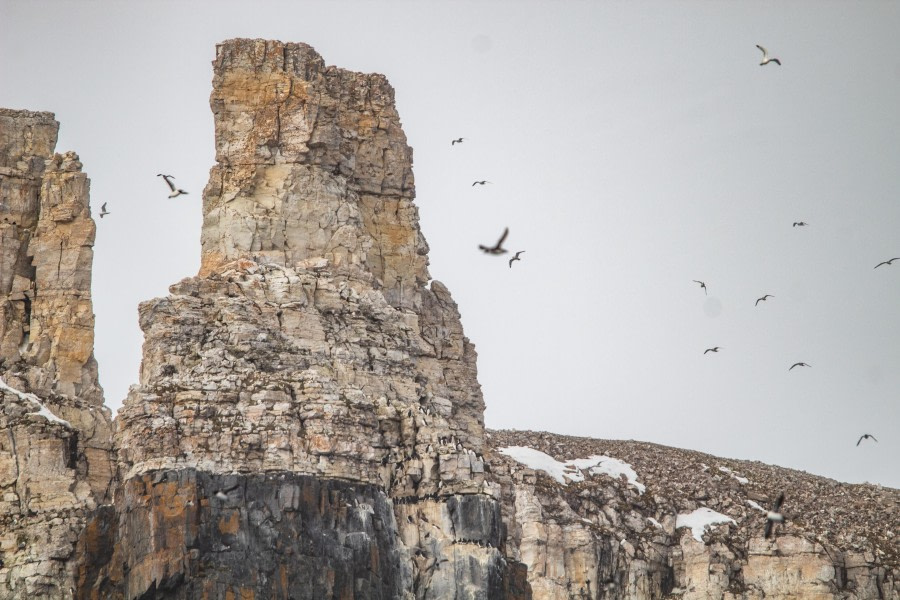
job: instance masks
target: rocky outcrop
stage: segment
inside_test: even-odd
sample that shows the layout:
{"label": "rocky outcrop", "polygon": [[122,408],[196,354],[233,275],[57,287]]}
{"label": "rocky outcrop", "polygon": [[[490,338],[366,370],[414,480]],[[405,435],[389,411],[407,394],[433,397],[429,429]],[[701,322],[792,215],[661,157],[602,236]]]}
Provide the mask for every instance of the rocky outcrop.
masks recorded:
{"label": "rocky outcrop", "polygon": [[93,316],[90,291],[92,251],[95,229],[89,211],[87,178],[75,153],[53,154],[59,128],[52,114],[0,109],[0,400],[0,598],[69,597],[75,584],[67,565],[92,510],[108,499],[112,475],[110,414],[104,405],[93,353]]}
{"label": "rocky outcrop", "polygon": [[[57,126],[50,114],[0,111],[0,293],[5,300],[0,310],[0,598],[178,599],[211,598],[500,599],[898,598],[900,491],[871,486],[850,486],[795,471],[636,442],[612,442],[529,432],[485,431],[474,347],[465,337],[457,308],[446,286],[429,279],[427,253],[413,199],[412,159],[386,78],[329,67],[310,46],[258,40],[231,40],[217,46],[211,100],[216,132],[216,162],[204,193],[201,271],[173,285],[168,296],[142,303],[138,315],[145,339],[139,382],[128,394],[112,435],[93,361],[90,267],[94,227],[88,213],[88,183],[74,154],[52,155]],[[770,540],[762,536],[766,505],[783,490],[787,521]]]}
{"label": "rocky outcrop", "polygon": [[[294,482],[301,476],[344,482],[363,496],[384,527],[398,532],[399,537],[372,537],[370,550],[388,562],[392,593],[356,579],[356,597],[446,597],[450,589],[469,589],[473,598],[503,586],[497,490],[485,482],[483,463],[483,403],[476,375],[474,348],[464,336],[456,306],[444,285],[428,282],[426,245],[418,227],[409,149],[394,106],[392,90],[385,78],[328,67],[309,45],[234,39],[217,47],[211,104],[216,122],[217,161],[204,194],[201,273],[172,286],[168,297],[143,303],[139,315],[145,339],[140,385],[132,389],[120,413],[117,440],[123,482],[120,489],[117,548],[128,557],[129,571],[108,570],[116,586],[131,598],[168,582],[186,581],[209,557],[195,553],[188,535],[177,541],[143,537],[148,523],[165,518],[165,504],[138,509],[145,497],[166,493],[156,474],[190,470],[205,478],[232,477],[231,488],[258,486],[259,502],[278,506],[280,484],[266,486],[265,481]],[[276,593],[277,569],[292,573],[303,567],[300,554],[273,561],[255,592],[263,597]],[[172,597],[193,597],[188,590],[232,584],[220,569],[203,569],[200,581],[178,586]],[[252,514],[236,507],[235,536],[255,535]],[[306,521],[282,520],[283,536],[321,535],[298,528]],[[231,519],[211,496],[198,496],[197,503],[210,502],[209,520]],[[355,566],[335,561],[333,579],[353,581]],[[339,554],[355,551],[360,535],[346,533]]]}
{"label": "rocky outcrop", "polygon": [[[722,598],[732,600],[807,598],[900,598],[899,565],[900,491],[871,485],[850,485],[796,471],[747,461],[729,460],[690,451],[637,442],[615,442],[532,432],[495,431],[487,434],[492,479],[501,484],[503,517],[507,527],[507,558],[523,563],[535,598]],[[763,538],[766,507],[781,491],[786,494],[784,527],[778,526],[772,539]],[[704,528],[683,525],[697,509],[719,512],[722,523]],[[557,479],[528,456],[519,449],[530,448],[547,454],[544,464],[559,462],[564,474]],[[620,473],[622,463],[634,473],[633,482]],[[610,463],[619,469],[594,466]]]}

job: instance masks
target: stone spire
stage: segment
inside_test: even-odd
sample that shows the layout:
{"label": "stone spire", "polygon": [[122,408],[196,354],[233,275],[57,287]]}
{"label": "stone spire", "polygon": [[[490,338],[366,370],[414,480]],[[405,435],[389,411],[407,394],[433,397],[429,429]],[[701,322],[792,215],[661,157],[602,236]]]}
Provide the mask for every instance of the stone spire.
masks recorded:
{"label": "stone spire", "polygon": [[244,256],[288,266],[324,256],[333,267],[355,266],[375,276],[391,304],[415,305],[416,290],[428,281],[426,243],[418,227],[418,212],[413,202],[412,150],[407,144],[394,103],[394,90],[383,75],[357,73],[334,67],[326,67],[322,57],[306,44],[239,39],[217,45],[211,101],[215,122],[217,165],[213,167],[204,195],[201,274],[207,274],[222,264]]}

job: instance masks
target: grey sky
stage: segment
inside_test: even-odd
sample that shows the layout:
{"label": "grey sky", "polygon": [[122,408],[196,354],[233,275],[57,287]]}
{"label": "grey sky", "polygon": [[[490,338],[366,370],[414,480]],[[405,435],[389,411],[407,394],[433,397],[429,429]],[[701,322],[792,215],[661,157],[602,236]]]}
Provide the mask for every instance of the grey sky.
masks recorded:
{"label": "grey sky", "polygon": [[[98,223],[93,286],[97,327],[96,354],[108,404],[116,409],[137,377],[142,337],[137,325],[137,302],[167,293],[167,286],[198,271],[201,193],[214,159],[212,116],[208,106],[214,45],[230,37],[257,37],[311,43],[331,65],[389,76],[413,154],[421,226],[431,248],[431,275],[448,285],[460,307],[466,332],[477,346],[488,427],[545,430],[601,438],[632,438],[801,469],[847,481],[900,486],[900,266],[872,268],[900,252],[900,2],[607,3],[585,2],[10,2],[0,2],[0,107],[54,111],[61,124],[59,151],[76,150],[91,180],[94,212],[106,201],[112,214]],[[510,227],[509,250],[527,250],[511,270],[503,258],[481,256],[475,246],[496,240],[505,225]],[[191,195],[168,201],[160,172],[171,172]],[[784,62],[760,68],[759,43]],[[853,445],[864,431],[880,441]],[[708,298],[692,279],[708,282]],[[800,360],[813,368],[787,370]],[[473,189],[475,178],[494,182]],[[775,297],[753,306],[765,292]]]}

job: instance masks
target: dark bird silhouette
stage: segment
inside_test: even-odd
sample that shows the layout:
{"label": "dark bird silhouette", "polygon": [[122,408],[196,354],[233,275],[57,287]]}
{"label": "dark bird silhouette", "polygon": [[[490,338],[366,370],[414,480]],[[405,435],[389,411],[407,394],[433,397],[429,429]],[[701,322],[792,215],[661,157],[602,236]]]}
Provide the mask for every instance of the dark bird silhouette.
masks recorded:
{"label": "dark bird silhouette", "polygon": [[691,280],[699,284],[702,289],[703,289],[705,294],[707,294],[707,288],[705,283],[701,281],[697,280]]}
{"label": "dark bird silhouette", "polygon": [[883,265],[892,265],[893,261],[900,260],[900,257],[896,257],[889,260],[882,262],[878,264],[873,268],[877,268]]}
{"label": "dark bird silhouette", "polygon": [[473,182],[472,186],[490,184],[491,182],[484,180],[479,180],[481,181],[477,181]]}
{"label": "dark bird silhouette", "polygon": [[764,531],[764,537],[768,539],[772,534],[775,522],[783,524],[785,521],[785,517],[781,514],[780,510],[784,500],[784,493],[781,493],[775,502],[771,510],[767,513],[766,518],[767,519]]}
{"label": "dark bird silhouette", "polygon": [[520,254],[524,253],[526,251],[517,251],[514,257],[512,257],[509,261],[509,267],[511,268],[513,262],[516,261],[520,261],[521,259],[519,258]]}
{"label": "dark bird silhouette", "polygon": [[791,370],[797,366],[806,367],[810,367],[812,366],[804,362],[798,362],[794,364],[788,369]]}
{"label": "dark bird silhouette", "polygon": [[169,187],[172,193],[167,198],[174,198],[180,195],[184,194],[188,194],[188,192],[176,187],[171,180],[175,178],[171,175],[160,174],[156,175],[162,177]]}
{"label": "dark bird silhouette", "polygon": [[451,146],[456,144],[459,143],[463,143],[464,139],[465,138],[460,137],[451,141]]}
{"label": "dark bird silhouette", "polygon": [[497,243],[491,247],[480,245],[478,247],[487,254],[493,254],[497,255],[502,254],[507,252],[507,250],[501,247],[506,238],[508,234],[508,226],[504,231]]}
{"label": "dark bird silhouette", "polygon": [[711,352],[717,353],[721,348],[717,346],[716,347],[707,349],[704,352],[704,354]]}
{"label": "dark bird silhouette", "polygon": [[856,445],[858,447],[863,439],[868,439],[870,438],[876,442],[878,442],[878,441],[873,435],[866,433],[861,436],[858,441]]}
{"label": "dark bird silhouette", "polygon": [[763,47],[757,44],[756,47],[760,49],[763,53],[763,59],[759,66],[763,66],[771,62],[773,62],[781,66],[781,61],[777,58],[769,58],[767,50]]}
{"label": "dark bird silhouette", "polygon": [[107,210],[107,203],[103,203],[101,207],[101,211],[99,215],[101,219],[102,218],[106,215],[111,213]]}
{"label": "dark bird silhouette", "polygon": [[766,294],[762,297],[757,299],[755,303],[755,306],[759,304],[760,301],[766,301],[768,297],[773,297],[775,296],[768,294]]}
{"label": "dark bird silhouette", "polygon": [[804,222],[800,221],[802,222],[794,222],[792,226],[793,227],[804,226],[808,226],[808,224]]}

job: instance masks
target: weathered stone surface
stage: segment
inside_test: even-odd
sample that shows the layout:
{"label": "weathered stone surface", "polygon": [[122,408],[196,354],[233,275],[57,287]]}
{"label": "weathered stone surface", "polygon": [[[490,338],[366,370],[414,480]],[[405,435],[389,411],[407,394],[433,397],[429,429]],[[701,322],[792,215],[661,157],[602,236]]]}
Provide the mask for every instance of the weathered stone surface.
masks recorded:
{"label": "weathered stone surface", "polygon": [[[843,484],[808,474],[753,462],[722,459],[701,453],[637,442],[616,442],[532,432],[489,431],[486,437],[491,481],[500,484],[507,558],[523,563],[534,598],[600,598],[769,599],[900,598],[897,573],[900,566],[900,491],[879,486]],[[564,462],[602,454],[631,464],[646,491],[621,479],[583,469],[584,480],[561,484],[542,471],[536,471],[496,451],[510,446],[529,446]],[[707,529],[699,543],[687,528],[675,528],[677,514],[687,514],[700,507],[708,507],[736,521]],[[764,507],[783,490],[787,496],[784,508],[788,521],[770,541],[763,538]]]}
{"label": "weathered stone surface", "polygon": [[110,455],[112,440],[111,419],[102,399],[93,352],[93,316],[90,291],[92,251],[95,229],[89,212],[87,179],[76,154],[53,155],[58,126],[52,114],[0,109],[0,403],[0,598],[70,598],[74,583],[68,563],[90,512],[109,498],[113,467]]}
{"label": "weathered stone surface", "polygon": [[[309,45],[233,39],[217,47],[211,103],[215,119],[217,161],[204,194],[201,271],[138,309],[145,340],[139,383],[131,389],[117,421],[114,462],[110,460],[110,431],[91,353],[93,321],[89,291],[93,224],[87,212],[88,183],[74,154],[52,156],[57,127],[50,114],[0,111],[0,267],[0,378],[0,598],[182,599],[291,598],[510,599],[795,598],[898,599],[900,490],[847,485],[785,469],[636,442],[612,442],[529,432],[485,432],[474,348],[465,337],[456,305],[444,285],[428,279],[426,251],[413,200],[412,160],[386,79],[328,67]],[[567,486],[498,452],[511,445],[534,447],[562,461],[605,454],[631,464],[639,482],[572,465]],[[788,521],[771,541],[762,538],[763,506],[783,490]],[[725,522],[695,534],[678,526],[678,516],[700,508],[721,512]]]}

